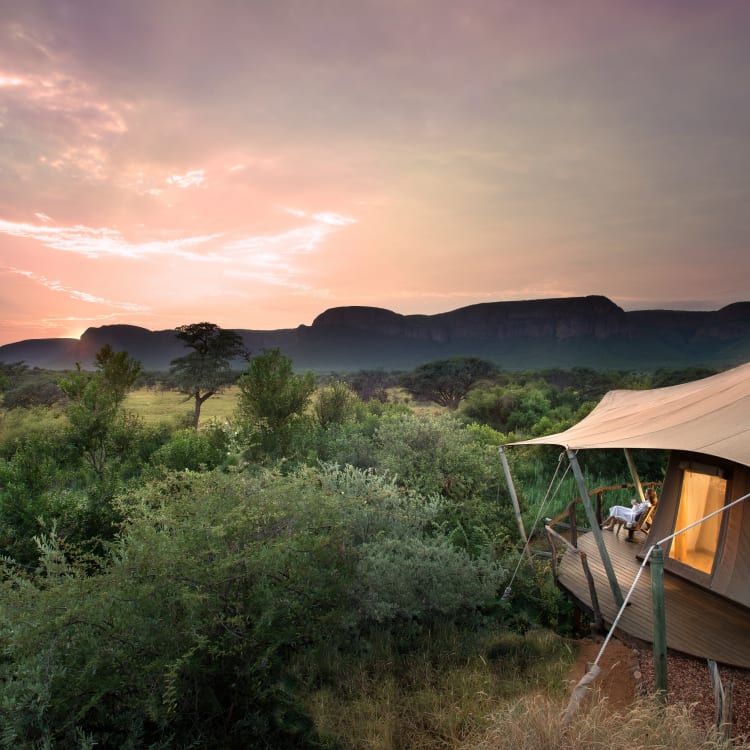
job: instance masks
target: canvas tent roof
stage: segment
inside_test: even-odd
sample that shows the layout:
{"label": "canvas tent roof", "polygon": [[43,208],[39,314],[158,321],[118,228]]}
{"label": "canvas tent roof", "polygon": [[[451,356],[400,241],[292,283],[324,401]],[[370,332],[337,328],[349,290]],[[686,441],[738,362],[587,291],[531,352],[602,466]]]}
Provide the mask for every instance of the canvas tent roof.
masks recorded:
{"label": "canvas tent roof", "polygon": [[563,432],[513,443],[517,445],[560,445],[570,449],[617,448],[676,449],[712,455],[750,466],[750,363],[709,377],[680,385],[642,391],[616,390],[608,392],[591,413],[580,422]]}

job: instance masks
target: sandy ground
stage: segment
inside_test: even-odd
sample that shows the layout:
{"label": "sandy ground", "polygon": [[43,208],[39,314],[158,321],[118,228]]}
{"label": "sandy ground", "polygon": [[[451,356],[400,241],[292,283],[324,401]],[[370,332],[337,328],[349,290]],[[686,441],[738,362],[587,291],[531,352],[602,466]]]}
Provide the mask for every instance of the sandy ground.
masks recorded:
{"label": "sandy ground", "polygon": [[[595,683],[613,708],[626,708],[639,694],[647,694],[653,692],[653,660],[650,646],[633,647],[616,638],[611,638],[599,662],[601,674]],[[668,657],[668,701],[688,704],[694,716],[708,726],[714,722],[714,701],[706,660],[669,652]],[[737,742],[736,746],[750,747],[750,671],[720,666],[720,675],[726,691],[731,685],[733,736]],[[570,674],[571,690],[585,673],[588,664],[596,658],[603,641],[588,638],[580,640],[578,656]]]}
{"label": "sandy ground", "polygon": [[[636,652],[620,640],[613,638],[608,644],[599,662],[601,673],[595,683],[607,698],[613,708],[627,707],[637,696],[637,685],[635,674],[634,663]],[[580,641],[577,659],[573,666],[570,677],[572,689],[586,672],[589,663],[595,660],[603,642],[587,638]]]}

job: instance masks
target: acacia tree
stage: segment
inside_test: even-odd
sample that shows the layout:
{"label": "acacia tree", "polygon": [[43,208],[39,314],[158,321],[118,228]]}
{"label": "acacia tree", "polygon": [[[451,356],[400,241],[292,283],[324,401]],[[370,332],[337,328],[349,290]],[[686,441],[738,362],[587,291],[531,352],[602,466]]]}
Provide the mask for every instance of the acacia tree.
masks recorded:
{"label": "acacia tree", "polygon": [[200,419],[201,407],[206,400],[220,392],[233,381],[235,377],[230,365],[232,359],[242,356],[247,356],[242,337],[234,331],[222,329],[214,323],[203,322],[176,327],[175,334],[191,351],[185,355],[172,360],[170,371],[175,377],[177,389],[194,400],[193,425],[196,429]]}
{"label": "acacia tree", "polygon": [[476,357],[456,357],[445,360],[433,361],[420,366],[403,378],[402,382],[405,388],[417,398],[431,401],[451,409],[456,409],[462,399],[477,382],[497,374],[497,368],[491,363]]}

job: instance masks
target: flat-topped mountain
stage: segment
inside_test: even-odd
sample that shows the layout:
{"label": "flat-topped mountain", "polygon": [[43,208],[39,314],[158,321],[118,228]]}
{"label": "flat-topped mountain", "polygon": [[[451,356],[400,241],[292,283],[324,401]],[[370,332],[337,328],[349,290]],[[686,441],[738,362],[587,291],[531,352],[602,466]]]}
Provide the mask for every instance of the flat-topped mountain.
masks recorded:
{"label": "flat-topped mountain", "polygon": [[[626,312],[604,296],[482,303],[435,315],[404,315],[382,308],[356,306],[331,308],[320,314],[310,326],[266,331],[236,329],[252,353],[277,346],[293,360],[295,368],[325,372],[367,369],[406,370],[430,360],[459,356],[476,356],[488,359],[506,369],[534,369],[583,366],[601,369],[653,370],[662,367],[706,366],[721,369],[750,360],[750,302],[739,302],[715,311],[646,310]],[[187,352],[172,330],[153,331],[126,324],[89,328],[80,339],[43,339],[22,341],[0,347],[0,362],[25,361],[28,365],[52,369],[69,369],[79,361],[84,368],[90,366],[95,352],[108,343],[116,350],[126,350],[149,370],[167,370],[172,359]]]}

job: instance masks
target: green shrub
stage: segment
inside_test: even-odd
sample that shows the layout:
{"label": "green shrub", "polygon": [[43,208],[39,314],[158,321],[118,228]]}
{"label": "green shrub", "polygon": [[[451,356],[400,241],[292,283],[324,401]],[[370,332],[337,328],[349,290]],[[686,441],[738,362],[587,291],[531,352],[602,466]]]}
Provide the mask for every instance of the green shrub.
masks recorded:
{"label": "green shrub", "polygon": [[332,425],[344,423],[354,417],[359,400],[357,395],[347,383],[339,380],[331,379],[327,385],[318,389],[315,394],[313,407],[316,419],[322,428],[326,428]]}
{"label": "green shrub", "polygon": [[445,532],[451,534],[455,542],[474,552],[483,549],[488,542],[502,544],[509,535],[518,535],[496,445],[488,445],[483,435],[474,428],[468,429],[457,419],[447,415],[416,415],[407,413],[386,416],[381,419],[374,436],[374,466],[395,476],[401,485],[425,495],[438,494],[447,500],[438,522]]}
{"label": "green shrub", "polygon": [[37,575],[22,574],[12,564],[5,569],[0,639],[4,647],[0,678],[4,688],[0,712],[0,735],[12,747],[75,746],[82,739],[107,747],[316,747],[321,743],[299,701],[293,680],[293,662],[306,652],[360,650],[375,628],[385,626],[394,642],[413,649],[415,631],[429,629],[436,619],[479,618],[482,605],[496,590],[504,573],[495,563],[474,560],[429,531],[439,502],[401,491],[392,481],[369,472],[328,467],[320,472],[305,470],[292,475],[179,471],[122,494],[114,510],[128,520],[96,575],[90,575],[90,562],[74,563],[56,533],[36,536],[42,567]]}
{"label": "green shrub", "polygon": [[16,451],[19,444],[28,440],[41,439],[45,438],[58,440],[67,423],[67,419],[57,410],[37,406],[28,408],[17,408],[0,413],[0,456],[7,458],[11,457]]}
{"label": "green shrub", "polygon": [[356,569],[359,605],[364,617],[376,623],[394,623],[418,621],[423,628],[446,622],[460,621],[466,615],[473,623],[481,606],[496,597],[505,579],[505,571],[496,563],[486,558],[471,558],[465,550],[456,547],[445,537],[422,537],[417,536],[373,541],[366,545]]}
{"label": "green shrub", "polygon": [[222,465],[227,460],[228,440],[227,434],[221,427],[213,422],[198,430],[191,428],[182,429],[172,434],[166,442],[151,454],[151,461],[154,465],[163,467],[170,470],[190,470],[197,471],[203,469],[210,470]]}

